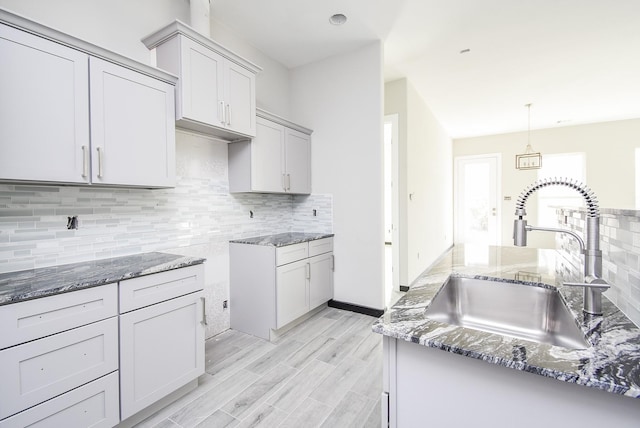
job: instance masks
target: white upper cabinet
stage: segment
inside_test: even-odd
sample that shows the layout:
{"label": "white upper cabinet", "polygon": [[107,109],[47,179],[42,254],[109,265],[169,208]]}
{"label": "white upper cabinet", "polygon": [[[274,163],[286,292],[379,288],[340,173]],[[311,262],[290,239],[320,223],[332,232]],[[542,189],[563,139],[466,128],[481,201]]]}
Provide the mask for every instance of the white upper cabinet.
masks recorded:
{"label": "white upper cabinet", "polygon": [[34,35],[0,24],[0,113],[0,178],[11,180],[50,181],[77,183],[89,183],[88,165],[84,164],[83,151],[88,157],[89,143],[88,55]]}
{"label": "white upper cabinet", "polygon": [[169,187],[175,185],[175,126],[173,118],[174,106],[174,87],[169,84],[106,61],[91,56],[90,61],[92,180],[93,184],[128,185],[158,187]]}
{"label": "white upper cabinet", "polygon": [[179,76],[176,100],[176,118],[178,126],[232,141],[256,136],[256,96],[255,77],[261,68],[237,55],[210,39],[198,33],[190,27],[177,20],[144,39],[143,43],[154,53],[157,67]]}
{"label": "white upper cabinet", "polygon": [[174,86],[178,78],[169,74],[0,9],[0,130],[0,181],[91,184],[151,187],[171,187],[175,185],[175,113]]}
{"label": "white upper cabinet", "polygon": [[279,117],[258,109],[256,137],[250,141],[241,141],[230,144],[228,153],[229,163],[229,183],[231,192],[251,192],[305,194],[311,194],[311,130],[300,126]]}
{"label": "white upper cabinet", "polygon": [[284,166],[285,164],[286,182],[287,186],[286,191],[290,193],[301,194],[306,194],[311,193],[310,164],[310,154],[311,149],[310,140],[310,135],[291,129],[287,128],[285,135],[285,145],[284,149],[285,159]]}

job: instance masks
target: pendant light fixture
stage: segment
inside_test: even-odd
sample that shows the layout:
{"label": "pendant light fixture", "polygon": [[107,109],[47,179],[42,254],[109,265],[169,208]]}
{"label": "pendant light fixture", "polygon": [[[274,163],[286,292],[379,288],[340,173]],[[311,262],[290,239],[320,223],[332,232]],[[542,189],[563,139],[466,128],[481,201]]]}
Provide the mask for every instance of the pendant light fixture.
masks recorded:
{"label": "pendant light fixture", "polygon": [[527,169],[541,169],[541,153],[533,151],[530,142],[530,121],[531,103],[525,105],[528,110],[528,121],[527,144],[524,154],[516,154],[516,169],[524,170]]}

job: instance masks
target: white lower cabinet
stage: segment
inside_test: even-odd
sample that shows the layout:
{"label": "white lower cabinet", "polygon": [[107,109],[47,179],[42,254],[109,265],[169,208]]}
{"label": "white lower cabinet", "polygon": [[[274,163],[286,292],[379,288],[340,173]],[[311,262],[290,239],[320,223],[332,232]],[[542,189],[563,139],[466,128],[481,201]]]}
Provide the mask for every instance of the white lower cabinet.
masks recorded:
{"label": "white lower cabinet", "polygon": [[119,421],[118,373],[114,372],[91,382],[6,419],[0,421],[0,428],[22,428],[26,427],[35,428],[109,428],[115,426]]}
{"label": "white lower cabinet", "polygon": [[231,328],[266,339],[271,340],[275,331],[285,327],[314,309],[332,299],[333,295],[333,272],[334,268],[333,245],[333,238],[325,238],[308,242],[278,247],[237,243],[230,243],[230,266]]}
{"label": "white lower cabinet", "polygon": [[121,415],[123,420],[133,415],[204,373],[204,327],[202,293],[198,292],[129,312],[120,316],[120,329],[121,357],[120,361]]}
{"label": "white lower cabinet", "polygon": [[334,257],[333,253],[327,253],[309,258],[309,278],[310,282],[309,287],[309,306],[312,309],[324,303],[333,298],[333,283]]}
{"label": "white lower cabinet", "polygon": [[124,426],[131,426],[131,416],[197,379],[204,371],[204,326],[206,319],[202,294],[204,264],[144,276],[92,288],[0,306],[0,428],[44,427],[59,428],[113,427],[123,421]]}
{"label": "white lower cabinet", "polygon": [[118,370],[118,317],[112,318],[9,348],[0,351],[0,419],[5,418],[91,381],[97,378]]}
{"label": "white lower cabinet", "polygon": [[276,328],[280,328],[309,311],[309,292],[307,284],[309,273],[309,264],[306,258],[295,262],[276,267]]}

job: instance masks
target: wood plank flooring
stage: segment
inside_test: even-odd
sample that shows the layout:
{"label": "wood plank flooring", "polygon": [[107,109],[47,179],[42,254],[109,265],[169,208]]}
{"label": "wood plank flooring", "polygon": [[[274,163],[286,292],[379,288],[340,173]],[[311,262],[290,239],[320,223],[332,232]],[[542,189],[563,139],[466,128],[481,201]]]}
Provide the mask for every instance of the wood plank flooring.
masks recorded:
{"label": "wood plank flooring", "polygon": [[326,308],[272,342],[232,330],[227,331],[206,341],[206,373],[200,377],[198,388],[136,426],[140,428],[185,428],[242,427],[341,428],[380,427],[382,380],[382,336],[371,332],[371,326],[376,318],[332,308]]}

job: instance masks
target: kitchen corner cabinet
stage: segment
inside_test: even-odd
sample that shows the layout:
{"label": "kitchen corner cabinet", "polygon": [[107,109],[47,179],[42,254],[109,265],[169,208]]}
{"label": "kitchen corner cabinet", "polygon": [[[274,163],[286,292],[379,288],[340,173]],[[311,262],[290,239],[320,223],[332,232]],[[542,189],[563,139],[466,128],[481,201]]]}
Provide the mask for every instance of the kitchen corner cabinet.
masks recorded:
{"label": "kitchen corner cabinet", "polygon": [[231,328],[269,340],[274,337],[274,332],[286,327],[312,310],[333,298],[333,273],[334,269],[333,238],[324,238],[317,240],[279,247],[237,243],[230,243],[230,272]]}
{"label": "kitchen corner cabinet", "polygon": [[250,141],[241,141],[230,144],[228,151],[230,192],[234,193],[246,192],[271,193],[311,194],[311,130],[300,126],[262,110],[258,110],[256,137]]}
{"label": "kitchen corner cabinet", "polygon": [[175,185],[175,149],[174,92],[175,77],[104,50],[0,9],[0,55],[4,64],[0,72],[0,180],[5,181],[92,184],[151,187],[170,187]]}
{"label": "kitchen corner cabinet", "polygon": [[260,68],[210,39],[205,37],[180,21],[176,21],[144,39],[143,43],[155,53],[156,66],[179,76],[176,103],[176,118],[178,126],[229,140],[245,139],[256,135],[256,91],[255,80]]}

